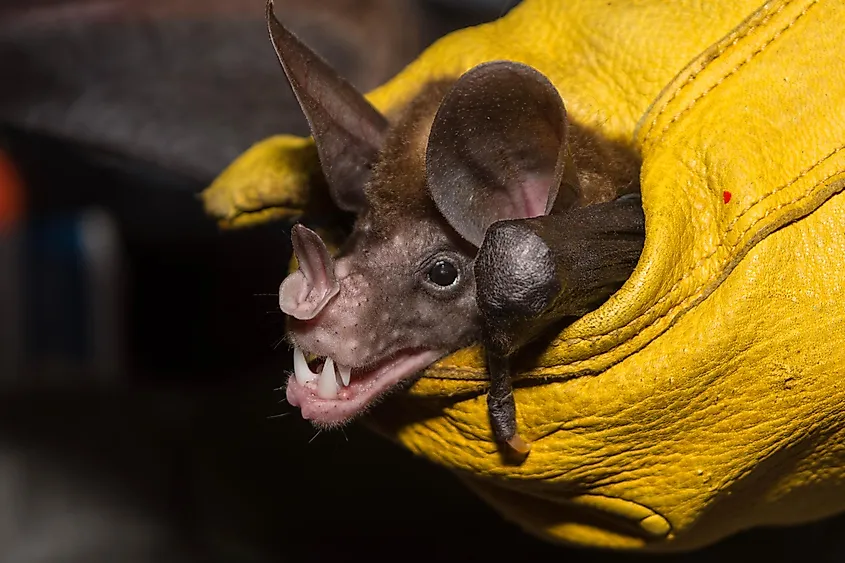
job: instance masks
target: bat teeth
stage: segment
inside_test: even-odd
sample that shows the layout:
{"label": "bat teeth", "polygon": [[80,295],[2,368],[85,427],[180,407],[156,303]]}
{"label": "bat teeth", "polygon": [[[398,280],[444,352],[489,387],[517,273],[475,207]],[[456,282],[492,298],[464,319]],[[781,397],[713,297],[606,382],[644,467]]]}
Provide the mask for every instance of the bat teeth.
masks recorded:
{"label": "bat teeth", "polygon": [[294,374],[298,384],[304,386],[317,380],[318,374],[312,372],[308,365],[303,352],[300,348],[296,347],[294,349]]}
{"label": "bat teeth", "polygon": [[343,386],[348,386],[350,382],[351,376],[351,366],[345,366],[337,364],[338,375],[340,379]]}
{"label": "bat teeth", "polygon": [[351,379],[351,367],[337,364],[331,357],[327,357],[319,373],[312,372],[308,364],[303,351],[299,347],[294,347],[294,375],[299,385],[313,387],[316,383],[316,394],[323,399],[337,399],[341,389],[349,386]]}
{"label": "bat teeth", "polygon": [[317,384],[317,395],[323,399],[335,399],[338,397],[339,387],[333,358],[327,357],[319,376]]}

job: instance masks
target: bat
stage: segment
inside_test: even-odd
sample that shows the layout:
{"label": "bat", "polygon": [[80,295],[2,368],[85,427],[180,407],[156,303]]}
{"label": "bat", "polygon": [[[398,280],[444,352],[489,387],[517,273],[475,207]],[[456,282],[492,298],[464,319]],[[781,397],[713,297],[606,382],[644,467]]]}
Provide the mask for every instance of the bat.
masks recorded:
{"label": "bat", "polygon": [[487,401],[493,436],[512,450],[525,455],[531,446],[518,434],[511,378],[511,358],[557,323],[581,316],[598,306],[625,282],[635,267],[644,243],[644,217],[638,193],[639,161],[636,153],[570,121],[558,91],[544,75],[527,65],[510,61],[493,61],[476,66],[454,80],[433,81],[390,119],[380,113],[352,86],[278,21],[271,0],[267,5],[268,27],[280,62],[310,126],[332,201],[356,218],[350,235],[334,257],[318,234],[299,223],[290,232],[298,267],[279,286],[280,309],[290,317],[287,336],[294,349],[294,371],[287,383],[287,400],[317,427],[332,428],[353,420],[390,392],[408,386],[431,363],[473,342],[483,343],[490,380]]}

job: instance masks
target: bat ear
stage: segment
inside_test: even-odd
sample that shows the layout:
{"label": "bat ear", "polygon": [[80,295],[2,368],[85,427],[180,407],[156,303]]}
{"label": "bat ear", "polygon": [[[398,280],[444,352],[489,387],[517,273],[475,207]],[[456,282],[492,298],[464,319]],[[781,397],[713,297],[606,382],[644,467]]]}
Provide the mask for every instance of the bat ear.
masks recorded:
{"label": "bat ear", "polygon": [[426,169],[428,189],[437,207],[452,227],[469,242],[479,247],[487,229],[495,221],[540,216],[555,210],[570,207],[580,198],[580,191],[569,151],[567,118],[564,105],[556,89],[546,77],[527,65],[506,61],[497,61],[476,66],[459,78],[441,103],[432,126],[426,154]]}
{"label": "bat ear", "polygon": [[360,212],[366,205],[364,186],[383,141],[388,125],[387,120],[366,99],[357,89],[344,79],[324,60],[306,46],[279,22],[274,13],[273,0],[267,0],[266,13],[270,37],[280,62],[310,126],[322,167],[335,203],[345,211]]}

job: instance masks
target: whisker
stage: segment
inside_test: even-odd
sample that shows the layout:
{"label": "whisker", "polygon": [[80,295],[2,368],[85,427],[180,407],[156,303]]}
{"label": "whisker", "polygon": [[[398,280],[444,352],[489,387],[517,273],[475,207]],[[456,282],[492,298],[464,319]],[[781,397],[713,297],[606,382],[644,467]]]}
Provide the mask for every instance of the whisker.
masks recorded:
{"label": "whisker", "polygon": [[286,337],[283,335],[277,340],[275,342],[272,347],[274,351],[278,349],[279,346],[284,342]]}
{"label": "whisker", "polygon": [[349,442],[348,437],[343,428],[340,428],[341,431],[347,443]]}
{"label": "whisker", "polygon": [[291,412],[285,412],[287,413],[282,413],[274,415],[270,415],[266,418],[271,419],[281,418],[287,416],[291,414]]}
{"label": "whisker", "polygon": [[322,430],[318,430],[316,434],[310,439],[308,443],[310,444],[312,442],[321,434]]}
{"label": "whisker", "polygon": [[271,296],[275,297],[278,296],[278,293],[255,293],[257,294],[253,294],[253,296],[258,297],[266,297]]}

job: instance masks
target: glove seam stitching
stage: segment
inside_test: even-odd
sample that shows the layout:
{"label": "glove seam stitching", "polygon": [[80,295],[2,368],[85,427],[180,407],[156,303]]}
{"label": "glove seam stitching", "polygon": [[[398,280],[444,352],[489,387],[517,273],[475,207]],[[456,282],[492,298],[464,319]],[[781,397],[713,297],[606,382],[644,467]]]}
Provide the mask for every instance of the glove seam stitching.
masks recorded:
{"label": "glove seam stitching", "polygon": [[[814,0],[784,27],[778,31],[767,41],[745,59],[703,92],[693,99],[690,104],[675,115],[663,128],[658,135],[661,136],[678,120],[684,115],[693,109],[698,102],[708,95],[726,80],[735,74],[759,55],[777,40],[795,24],[808,13],[810,9],[818,4],[818,0]],[[791,1],[780,8],[773,16],[783,10]],[[707,64],[712,64],[714,59]]]}
{"label": "glove seam stitching", "polygon": [[[841,145],[827,154],[815,163],[801,171],[797,176],[787,183],[773,190],[763,194],[753,201],[727,225],[726,233],[728,232],[755,207],[767,199],[787,189],[805,177],[821,165],[845,149],[845,145]],[[819,181],[813,188],[817,187],[836,175],[843,171],[837,170]],[[782,205],[788,205],[795,202],[790,201]],[[745,235],[749,229],[746,229],[741,236]]]}
{"label": "glove seam stitching", "polygon": [[748,27],[740,34],[729,43],[724,44],[717,48],[715,52],[702,61],[702,66],[687,76],[683,83],[678,86],[673,93],[662,105],[654,117],[649,123],[648,128],[645,132],[643,138],[646,139],[650,137],[653,130],[659,119],[666,111],[669,105],[685,91],[691,83],[715,61],[724,55],[727,51],[736,46],[739,41],[745,38],[755,30],[767,24],[769,20],[776,16],[786,8],[793,0],[788,0],[777,10],[767,15],[759,22]]}
{"label": "glove seam stitching", "polygon": [[[741,232],[738,238],[742,239],[752,228],[775,212],[785,207],[790,206],[810,196],[811,192],[782,203],[767,210],[764,214],[749,225]],[[628,323],[609,332],[589,337],[581,337],[559,340],[554,344],[590,343],[625,329],[638,319],[643,319],[643,314]],[[682,276],[666,294],[652,306],[652,308],[667,299],[673,290],[689,275],[720,250],[727,247],[723,242],[702,258]],[[684,305],[694,295],[690,294],[682,301],[661,315],[652,319],[652,323],[667,317],[675,310]],[[818,187],[837,175],[842,174],[843,170],[836,170],[817,182],[814,187]],[[839,148],[809,168],[805,175],[835,154],[845,149],[844,146]],[[790,186],[801,178],[797,178],[766,196],[767,197],[774,195]],[[581,363],[587,360],[581,360],[571,363],[572,366]],[[734,251],[740,244],[733,244],[730,248]]]}
{"label": "glove seam stitching", "polygon": [[[789,6],[794,3],[794,0],[787,0],[775,11],[767,15],[760,21],[746,28],[730,42],[721,46],[703,62],[701,67],[693,72],[677,87],[672,95],[667,99],[653,119],[643,137],[647,139],[651,137],[654,128],[670,106],[703,72],[740,42],[748,37],[755,31],[767,25],[769,21],[778,15]],[[727,74],[721,77],[718,81],[692,101],[689,106],[680,111],[661,131],[660,136],[676,121],[683,115],[690,110],[705,96],[718,86],[727,78],[735,73],[758,55],[777,39],[806,13],[813,5],[817,4],[818,0],[813,0],[807,7],[782,29],[775,33],[770,39]]]}

